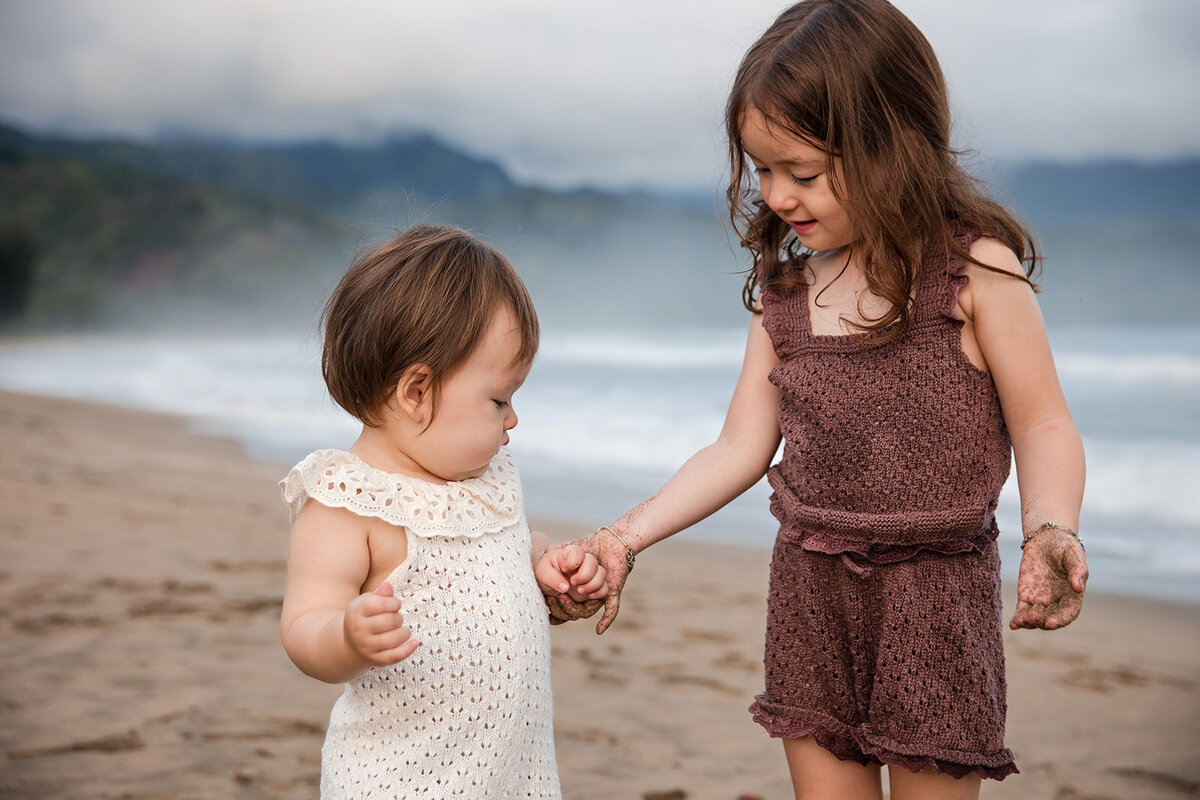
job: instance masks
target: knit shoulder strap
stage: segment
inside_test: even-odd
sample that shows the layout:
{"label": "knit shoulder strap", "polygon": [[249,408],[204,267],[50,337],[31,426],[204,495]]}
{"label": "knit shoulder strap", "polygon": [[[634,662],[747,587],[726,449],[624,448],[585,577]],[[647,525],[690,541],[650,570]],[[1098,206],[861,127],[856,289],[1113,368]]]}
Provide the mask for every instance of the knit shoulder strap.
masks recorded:
{"label": "knit shoulder strap", "polygon": [[[957,254],[947,253],[944,247],[937,246],[932,249],[925,268],[932,270],[930,281],[938,299],[936,307],[939,316],[959,321],[955,313],[955,309],[959,292],[970,282],[966,272],[969,262]],[[954,235],[954,242],[965,251],[969,251],[971,246],[979,236],[977,232],[963,228]]]}

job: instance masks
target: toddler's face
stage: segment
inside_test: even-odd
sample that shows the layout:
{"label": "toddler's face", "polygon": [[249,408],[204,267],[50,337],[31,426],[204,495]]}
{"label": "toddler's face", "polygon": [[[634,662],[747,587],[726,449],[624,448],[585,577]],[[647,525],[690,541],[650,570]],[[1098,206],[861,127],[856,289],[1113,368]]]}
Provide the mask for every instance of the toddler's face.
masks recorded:
{"label": "toddler's face", "polygon": [[421,465],[432,474],[447,481],[455,481],[482,475],[500,448],[509,442],[508,431],[517,425],[517,417],[512,405],[513,396],[527,376],[529,365],[514,363],[521,346],[521,334],[513,312],[505,306],[495,314],[482,340],[466,361],[442,382],[438,395],[437,411],[432,422],[418,438]]}
{"label": "toddler's face", "polygon": [[760,192],[768,207],[791,226],[801,244],[810,250],[821,251],[843,247],[851,242],[852,234],[849,216],[832,191],[826,153],[803,139],[777,127],[755,108],[749,108],[744,115],[740,128],[743,145],[759,177]]}

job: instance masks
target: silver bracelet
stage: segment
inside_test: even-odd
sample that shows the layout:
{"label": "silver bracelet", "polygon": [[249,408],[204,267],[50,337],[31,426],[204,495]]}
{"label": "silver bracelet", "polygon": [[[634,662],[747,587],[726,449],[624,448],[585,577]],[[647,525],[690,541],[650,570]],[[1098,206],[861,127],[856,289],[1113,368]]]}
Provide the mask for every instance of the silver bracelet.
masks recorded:
{"label": "silver bracelet", "polygon": [[597,529],[597,532],[605,531],[613,535],[626,549],[626,558],[627,570],[631,572],[635,564],[636,554],[623,537],[609,526],[602,526]]}
{"label": "silver bracelet", "polygon": [[1045,522],[1033,531],[1023,536],[1023,540],[1021,544],[1021,549],[1024,550],[1027,543],[1043,531],[1048,529],[1052,529],[1064,532],[1071,536],[1079,545],[1082,551],[1086,552],[1083,540],[1077,532],[1065,526],[1050,522]]}

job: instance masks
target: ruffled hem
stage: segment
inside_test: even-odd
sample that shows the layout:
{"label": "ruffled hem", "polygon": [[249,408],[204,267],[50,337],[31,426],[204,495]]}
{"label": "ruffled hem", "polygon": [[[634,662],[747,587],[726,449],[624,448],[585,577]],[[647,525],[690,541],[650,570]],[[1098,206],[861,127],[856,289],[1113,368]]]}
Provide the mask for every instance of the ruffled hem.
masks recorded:
{"label": "ruffled hem", "polygon": [[328,507],[345,508],[361,516],[377,518],[423,537],[450,536],[473,538],[501,531],[518,522],[523,516],[523,501],[518,474],[507,449],[502,448],[481,477],[439,484],[397,473],[389,473],[371,466],[353,453],[331,449],[315,451],[295,466],[279,484],[284,501],[289,505],[293,523],[309,497]]}
{"label": "ruffled hem", "polygon": [[1002,780],[1009,775],[1018,773],[1011,750],[1004,748],[992,754],[980,754],[935,747],[931,752],[915,752],[912,748],[861,728],[854,728],[817,712],[799,712],[800,719],[795,719],[796,713],[763,700],[761,696],[749,708],[755,722],[762,726],[771,737],[792,739],[810,736],[823,748],[841,760],[854,761],[864,765],[872,763],[895,765],[915,773],[930,768],[958,779],[974,773],[985,779]]}

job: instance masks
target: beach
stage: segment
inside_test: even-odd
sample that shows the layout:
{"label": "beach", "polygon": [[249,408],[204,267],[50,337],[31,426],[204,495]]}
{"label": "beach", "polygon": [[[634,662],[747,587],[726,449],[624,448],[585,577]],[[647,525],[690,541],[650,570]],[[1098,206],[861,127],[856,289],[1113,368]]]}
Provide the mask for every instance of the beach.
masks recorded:
{"label": "beach", "polygon": [[[236,441],[194,433],[181,418],[69,400],[0,392],[0,693],[0,798],[315,798],[324,725],[339,688],[309,679],[290,664],[279,642],[278,618],[284,581],[288,520],[276,483],[290,465],[250,459]],[[597,638],[589,621],[552,629],[556,740],[565,800],[733,800],[742,794],[782,800],[792,797],[781,747],[752,722],[745,710],[760,687],[768,550],[693,542],[685,534],[640,556],[612,631]],[[1070,799],[1200,797],[1200,607],[1103,593],[1095,574],[1081,619],[1063,632],[1007,632],[1009,683],[1008,741],[1022,774],[985,784],[981,797]],[[584,532],[576,526],[536,518],[532,526],[562,540]]]}

